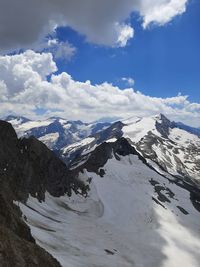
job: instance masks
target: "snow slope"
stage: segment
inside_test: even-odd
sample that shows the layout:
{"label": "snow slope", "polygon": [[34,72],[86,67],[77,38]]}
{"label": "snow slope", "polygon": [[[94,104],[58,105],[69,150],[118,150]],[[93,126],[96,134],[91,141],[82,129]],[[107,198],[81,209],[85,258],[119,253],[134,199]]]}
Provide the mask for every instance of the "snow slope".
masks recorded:
{"label": "snow slope", "polygon": [[156,121],[160,121],[160,117],[159,116],[156,116],[154,117],[135,118],[131,118],[123,121],[123,122],[125,125],[122,129],[123,133],[123,137],[128,138],[133,142],[136,143],[138,142],[145,136],[150,132],[158,136],[160,136],[160,133],[157,131],[156,126]]}
{"label": "snow slope", "polygon": [[26,217],[32,233],[38,244],[57,258],[63,267],[156,267],[177,267],[181,266],[198,267],[200,262],[200,230],[199,226],[200,214],[194,207],[190,199],[189,192],[166,179],[147,166],[135,155],[128,155],[117,160],[114,156],[108,160],[104,167],[105,175],[101,177],[94,173],[88,173],[85,169],[84,173],[80,173],[80,179],[90,183],[89,197],[85,198],[80,195],[74,195],[70,198],[64,196],[56,199],[46,193],[46,202],[39,203],[36,199],[30,197],[26,205],[20,204],[21,209]]}

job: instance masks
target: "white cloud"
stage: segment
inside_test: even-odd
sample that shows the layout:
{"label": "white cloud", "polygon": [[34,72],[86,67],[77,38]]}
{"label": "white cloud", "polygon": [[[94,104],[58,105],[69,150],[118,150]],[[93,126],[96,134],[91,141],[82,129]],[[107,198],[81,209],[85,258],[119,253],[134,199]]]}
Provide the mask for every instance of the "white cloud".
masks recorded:
{"label": "white cloud", "polygon": [[67,61],[71,59],[75,54],[76,52],[76,48],[71,44],[67,41],[63,42],[55,38],[50,38],[52,39],[45,38],[45,39],[38,43],[33,46],[32,49],[37,52],[48,52],[52,53],[55,59],[61,59]]}
{"label": "white cloud", "polygon": [[136,12],[141,16],[144,29],[151,23],[162,25],[168,22],[177,15],[181,14],[185,11],[188,0],[108,0],[86,0],[82,1],[78,0],[42,0],[38,1],[28,0],[0,0],[0,16],[1,20],[0,27],[0,50],[5,53],[11,50],[32,48],[32,45],[37,43],[48,34],[53,32],[59,26],[68,26],[86,37],[88,41],[109,46],[125,46],[130,38],[132,38],[134,33],[133,26],[128,23],[131,13]]}
{"label": "white cloud", "polygon": [[[47,110],[47,116],[57,115],[71,119],[80,119],[86,121],[95,120],[104,117],[118,117],[145,116],[160,113],[164,113],[172,119],[184,122],[198,126],[200,125],[200,103],[191,103],[186,96],[179,95],[168,98],[160,98],[148,96],[130,88],[123,90],[106,82],[99,85],[92,85],[90,81],[82,82],[76,81],[68,74],[64,72],[57,75],[53,74],[57,69],[51,53],[38,53],[31,51],[26,51],[25,53],[18,55],[0,57],[0,104],[1,106],[0,115],[3,116],[10,113],[14,113],[31,117],[37,116],[35,111],[38,107]],[[46,75],[50,75],[50,80],[47,80]]]}
{"label": "white cloud", "polygon": [[125,82],[128,86],[134,86],[135,82],[133,78],[129,77],[122,77],[122,79],[121,80]]}
{"label": "white cloud", "polygon": [[123,25],[119,25],[119,31],[117,43],[119,47],[123,47],[126,46],[129,39],[133,38],[134,34],[134,29],[129,25],[125,25],[125,24]]}
{"label": "white cloud", "polygon": [[57,47],[56,50],[54,54],[56,59],[64,59],[68,60],[72,58],[76,52],[76,48],[71,45],[67,42],[62,42],[58,45],[58,49]]}
{"label": "white cloud", "polygon": [[10,56],[0,56],[0,80],[3,81],[4,85],[7,89],[6,90],[8,97],[12,97],[26,89],[30,87],[30,84],[35,84],[40,83],[45,81],[47,76],[51,74],[57,70],[56,64],[53,60],[52,54],[48,53],[44,53],[42,54],[34,52],[30,50],[18,55]]}
{"label": "white cloud", "polygon": [[168,1],[164,0],[158,1],[153,0],[153,1],[146,0],[147,4],[148,5],[143,5],[141,8],[141,15],[144,17],[143,26],[145,29],[150,23],[155,23],[159,25],[163,25],[167,23],[173,19],[174,17],[183,13],[186,11],[186,5],[188,1],[189,0],[172,0]]}

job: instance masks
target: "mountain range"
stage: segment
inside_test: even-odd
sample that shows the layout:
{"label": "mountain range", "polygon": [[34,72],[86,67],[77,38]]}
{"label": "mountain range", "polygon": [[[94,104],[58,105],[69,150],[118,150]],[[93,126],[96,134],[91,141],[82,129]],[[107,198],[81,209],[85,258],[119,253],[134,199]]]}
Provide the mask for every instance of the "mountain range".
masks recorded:
{"label": "mountain range", "polygon": [[[4,239],[9,238],[13,240],[15,249],[9,244],[5,245],[0,243],[0,258],[6,267],[13,264],[6,257],[4,251],[10,250],[10,254],[19,255],[12,258],[20,263],[14,266],[26,266],[101,267],[141,267],[176,267],[180,266],[195,267],[200,265],[200,234],[199,230],[200,208],[200,130],[180,123],[172,122],[162,114],[154,116],[144,117],[134,117],[111,123],[96,122],[86,123],[79,121],[70,121],[60,118],[51,118],[41,121],[35,121],[22,117],[8,116],[5,120],[0,122],[0,129],[1,195],[3,199],[0,215],[3,222],[0,226],[4,231]],[[27,251],[21,251],[20,242],[26,243]],[[24,259],[29,255],[30,265]],[[5,206],[8,212],[4,215]],[[30,245],[32,250],[27,250]]]}
{"label": "mountain range", "polygon": [[16,131],[19,137],[27,137],[34,136],[44,143],[47,147],[55,152],[70,168],[78,164],[82,164],[96,147],[104,142],[113,142],[122,137],[126,138],[131,144],[150,164],[163,171],[175,176],[197,183],[200,176],[200,130],[197,128],[192,128],[183,124],[169,121],[164,115],[160,114],[155,116],[141,118],[135,117],[112,123],[84,123],[80,121],[68,121],[61,118],[51,118],[41,121],[32,121],[23,117],[8,116],[5,120],[12,124]]}

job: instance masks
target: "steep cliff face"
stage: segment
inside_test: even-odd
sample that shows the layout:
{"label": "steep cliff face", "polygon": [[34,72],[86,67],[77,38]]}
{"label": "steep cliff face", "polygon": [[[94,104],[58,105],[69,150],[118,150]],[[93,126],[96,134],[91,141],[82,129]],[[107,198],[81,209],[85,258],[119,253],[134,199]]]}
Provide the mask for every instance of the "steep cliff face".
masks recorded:
{"label": "steep cliff face", "polygon": [[65,193],[71,194],[72,188],[84,186],[80,182],[76,181],[68,171],[66,167],[44,144],[32,137],[28,139],[18,140],[15,131],[9,123],[0,120],[0,266],[4,267],[15,266],[25,267],[40,266],[56,267],[61,265],[55,259],[36,244],[34,239],[31,234],[30,230],[22,218],[22,214],[19,208],[15,203],[20,201],[25,203],[29,195],[36,197],[40,201],[44,200],[46,191],[55,196],[59,196]]}

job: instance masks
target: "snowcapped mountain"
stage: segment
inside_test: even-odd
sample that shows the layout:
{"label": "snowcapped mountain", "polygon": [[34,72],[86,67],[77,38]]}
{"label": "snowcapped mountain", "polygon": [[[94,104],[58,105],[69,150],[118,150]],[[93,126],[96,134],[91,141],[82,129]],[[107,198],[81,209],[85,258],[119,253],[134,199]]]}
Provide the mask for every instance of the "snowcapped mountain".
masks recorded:
{"label": "snowcapped mountain", "polygon": [[124,127],[124,137],[129,138],[136,148],[141,154],[149,162],[153,162],[157,164],[159,168],[173,175],[180,176],[186,180],[191,179],[195,182],[198,182],[200,175],[200,138],[196,135],[189,132],[183,129],[178,128],[175,123],[171,122],[163,115],[161,115],[151,118],[146,118],[139,120],[134,123],[127,121],[127,126]]}
{"label": "snowcapped mountain", "polygon": [[6,121],[10,122],[12,125],[18,125],[31,121],[27,118],[22,116],[18,116],[10,115],[6,117],[5,120]]}
{"label": "snowcapped mountain", "polygon": [[119,267],[123,266],[128,267],[156,267],[176,267],[180,266],[199,267],[200,257],[199,253],[200,245],[199,223],[200,217],[200,192],[194,187],[176,183],[172,176],[161,175],[153,170],[144,159],[130,144],[125,138],[121,138],[111,143],[103,143],[94,149],[87,161],[75,170],[78,174],[78,178],[90,187],[86,198],[73,193],[71,197],[63,196],[56,198],[46,193],[45,202],[39,203],[34,197],[30,197],[25,205],[20,203],[20,208],[26,217],[32,233],[38,244],[49,252],[60,262],[63,267],[83,267],[90,266]]}
{"label": "snowcapped mountain", "polygon": [[[66,164],[62,163],[59,158],[57,163],[53,164],[50,171],[45,166],[41,176],[38,171],[31,179],[23,178],[30,183],[25,192],[31,188],[35,191],[19,204],[24,217],[37,244],[46,250],[58,260],[63,267],[101,267],[177,267],[181,266],[198,267],[200,260],[200,234],[199,230],[200,210],[200,189],[199,185],[200,169],[200,140],[199,136],[167,119],[163,114],[151,117],[139,118],[135,117],[109,124],[87,124],[80,122],[70,122],[56,118],[36,122],[32,121],[22,122],[18,119],[14,119],[15,123],[10,120],[20,136],[38,135],[39,139],[50,140],[48,134],[58,134],[66,138],[62,145],[56,139],[49,145]],[[23,153],[28,153],[30,160],[36,160],[35,166],[40,169],[43,163],[48,166],[50,157],[52,161],[57,162],[48,149],[43,147],[42,151],[38,141],[32,142],[32,138],[22,139]],[[45,183],[38,176],[44,179]]]}
{"label": "snowcapped mountain", "polygon": [[104,142],[113,142],[121,137],[125,137],[144,158],[153,166],[162,173],[162,171],[168,172],[172,175],[183,178],[187,181],[198,183],[200,176],[200,138],[198,129],[190,127],[180,123],[171,122],[164,115],[160,115],[141,118],[135,117],[113,123],[84,123],[80,121],[69,121],[59,118],[54,117],[43,121],[32,121],[22,117],[18,117],[8,116],[7,121],[11,123],[20,137],[24,136],[28,137],[33,135],[45,144],[51,149],[57,153],[61,159],[65,162],[67,166],[73,167],[85,161],[93,150],[99,145]]}
{"label": "snowcapped mountain", "polygon": [[6,121],[12,124],[16,131],[19,137],[28,137],[33,135],[45,144],[51,149],[55,151],[60,149],[65,146],[77,142],[106,128],[111,124],[109,123],[84,123],[80,121],[68,121],[64,119],[56,117],[52,117],[46,120],[40,121],[33,121],[23,117],[7,116]]}
{"label": "snowcapped mountain", "polygon": [[90,137],[65,147],[61,149],[60,155],[65,162],[75,166],[82,161],[86,160],[92,151],[101,143],[106,142],[113,142],[122,137],[126,138],[137,151],[155,168],[161,173],[164,171],[169,173],[177,177],[180,177],[187,181],[199,183],[200,175],[200,140],[199,136],[184,129],[180,129],[177,124],[168,120],[163,114],[152,117],[138,118],[131,118],[120,122],[116,122],[106,129]]}

